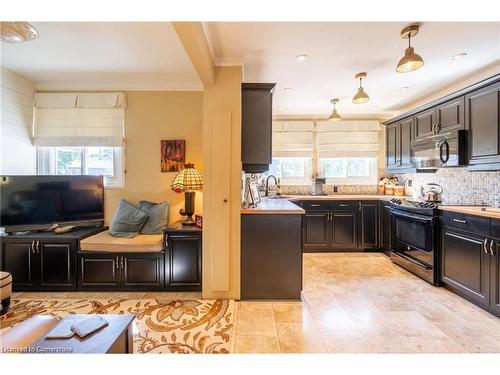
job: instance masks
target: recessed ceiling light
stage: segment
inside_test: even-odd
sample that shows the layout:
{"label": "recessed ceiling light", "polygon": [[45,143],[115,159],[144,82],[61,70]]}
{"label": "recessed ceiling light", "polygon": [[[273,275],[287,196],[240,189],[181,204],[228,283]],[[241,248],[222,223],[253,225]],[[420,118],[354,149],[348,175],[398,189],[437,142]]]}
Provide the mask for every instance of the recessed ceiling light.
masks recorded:
{"label": "recessed ceiling light", "polygon": [[285,92],[291,92],[292,90],[292,88],[291,87],[287,87],[283,89]]}
{"label": "recessed ceiling light", "polygon": [[309,59],[309,56],[305,54],[302,54],[295,57],[296,61],[300,63],[304,62]]}
{"label": "recessed ceiling light", "polygon": [[402,87],[401,86],[400,91],[406,91],[410,89],[410,87],[408,86],[403,86],[405,87]]}
{"label": "recessed ceiling light", "polygon": [[467,53],[460,53],[452,57],[452,60],[459,60],[464,58],[467,57]]}

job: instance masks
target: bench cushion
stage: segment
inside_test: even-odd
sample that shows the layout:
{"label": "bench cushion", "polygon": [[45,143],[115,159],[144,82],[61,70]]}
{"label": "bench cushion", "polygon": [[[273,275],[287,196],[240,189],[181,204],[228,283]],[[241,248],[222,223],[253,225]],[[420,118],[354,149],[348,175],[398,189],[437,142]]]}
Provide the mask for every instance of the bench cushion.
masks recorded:
{"label": "bench cushion", "polygon": [[36,315],[27,319],[3,333],[0,340],[3,347],[10,349],[20,348],[24,348],[33,344],[42,336],[46,334],[52,328],[58,323],[58,319],[54,316],[42,315]]}
{"label": "bench cushion", "polygon": [[164,249],[163,238],[163,234],[151,235],[144,235],[140,234],[133,238],[115,237],[110,234],[109,231],[104,231],[84,239],[80,241],[80,249],[83,251],[106,252],[160,252]]}

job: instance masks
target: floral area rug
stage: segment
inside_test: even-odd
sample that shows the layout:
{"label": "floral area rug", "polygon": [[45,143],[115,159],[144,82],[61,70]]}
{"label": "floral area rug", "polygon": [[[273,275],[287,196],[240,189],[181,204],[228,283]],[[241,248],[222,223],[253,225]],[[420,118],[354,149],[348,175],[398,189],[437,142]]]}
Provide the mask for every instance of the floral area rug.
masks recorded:
{"label": "floral area rug", "polygon": [[7,314],[0,316],[0,333],[26,319],[36,314],[49,314],[61,318],[68,314],[118,314],[133,313],[136,317],[133,323],[134,341],[134,353],[187,353],[224,354],[231,353],[234,335],[234,320],[235,302],[231,300],[184,300],[162,299],[131,299],[109,300],[100,299],[92,300],[64,299],[37,300],[29,299],[13,299]]}

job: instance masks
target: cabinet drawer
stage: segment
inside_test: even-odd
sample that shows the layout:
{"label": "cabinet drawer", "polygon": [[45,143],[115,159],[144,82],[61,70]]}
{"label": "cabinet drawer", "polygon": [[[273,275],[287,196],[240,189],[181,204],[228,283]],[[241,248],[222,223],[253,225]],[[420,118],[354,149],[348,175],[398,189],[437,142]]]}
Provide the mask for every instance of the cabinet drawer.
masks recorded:
{"label": "cabinet drawer", "polygon": [[350,211],[357,210],[359,207],[359,202],[357,201],[335,201],[337,202],[333,202],[332,208],[336,211]]}
{"label": "cabinet drawer", "polygon": [[490,219],[485,217],[469,215],[463,213],[442,211],[441,216],[441,220],[442,226],[450,227],[474,233],[483,235],[488,236],[490,235]]}
{"label": "cabinet drawer", "polygon": [[331,208],[331,202],[313,201],[301,201],[301,205],[303,209],[308,210],[314,210],[316,211],[327,210]]}

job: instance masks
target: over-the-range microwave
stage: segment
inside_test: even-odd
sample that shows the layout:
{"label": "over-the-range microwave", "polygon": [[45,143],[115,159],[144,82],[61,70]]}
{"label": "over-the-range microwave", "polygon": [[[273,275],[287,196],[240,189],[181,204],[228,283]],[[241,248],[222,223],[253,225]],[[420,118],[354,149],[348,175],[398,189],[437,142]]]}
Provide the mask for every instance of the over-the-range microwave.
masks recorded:
{"label": "over-the-range microwave", "polygon": [[459,130],[430,138],[425,144],[412,146],[412,163],[415,168],[420,169],[434,169],[438,168],[464,166],[467,162],[467,130]]}

